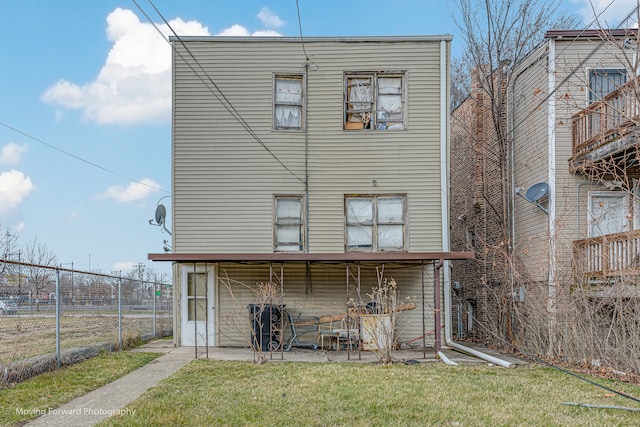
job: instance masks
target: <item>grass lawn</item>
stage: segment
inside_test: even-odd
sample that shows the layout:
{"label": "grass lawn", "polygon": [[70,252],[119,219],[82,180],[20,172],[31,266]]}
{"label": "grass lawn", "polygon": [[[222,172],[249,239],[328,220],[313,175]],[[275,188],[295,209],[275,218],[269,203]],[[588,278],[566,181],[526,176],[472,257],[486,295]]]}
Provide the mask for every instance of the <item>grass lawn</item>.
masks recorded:
{"label": "grass lawn", "polygon": [[17,426],[36,417],[35,411],[46,411],[50,408],[55,408],[77,397],[111,382],[157,358],[161,353],[126,352],[109,353],[105,352],[95,357],[73,365],[51,372],[43,374],[9,388],[0,389],[0,426]]}
{"label": "grass lawn", "polygon": [[[640,408],[639,404],[550,368],[528,366],[509,369],[494,367],[461,366],[453,367],[442,364],[380,366],[372,364],[340,363],[269,363],[261,365],[247,363],[198,360],[192,362],[129,405],[135,414],[107,419],[101,426],[165,426],[170,425],[193,426],[429,426],[542,426],[569,425],[592,426],[635,426],[640,424],[640,412],[565,406],[563,402],[631,407]],[[636,397],[640,397],[640,387],[610,380],[595,380],[614,389]]]}

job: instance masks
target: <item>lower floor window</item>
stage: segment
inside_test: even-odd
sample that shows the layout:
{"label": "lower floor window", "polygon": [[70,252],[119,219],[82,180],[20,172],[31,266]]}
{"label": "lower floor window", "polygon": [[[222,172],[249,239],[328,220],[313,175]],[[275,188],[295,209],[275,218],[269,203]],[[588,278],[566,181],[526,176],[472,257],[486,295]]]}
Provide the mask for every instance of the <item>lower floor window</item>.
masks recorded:
{"label": "lower floor window", "polygon": [[304,248],[304,219],[303,198],[300,196],[275,196],[274,219],[275,219],[274,228],[274,247],[275,251],[302,251]]}
{"label": "lower floor window", "polygon": [[346,223],[345,244],[347,251],[405,251],[405,223],[406,211],[404,195],[368,195],[366,196],[345,196],[345,219]]}

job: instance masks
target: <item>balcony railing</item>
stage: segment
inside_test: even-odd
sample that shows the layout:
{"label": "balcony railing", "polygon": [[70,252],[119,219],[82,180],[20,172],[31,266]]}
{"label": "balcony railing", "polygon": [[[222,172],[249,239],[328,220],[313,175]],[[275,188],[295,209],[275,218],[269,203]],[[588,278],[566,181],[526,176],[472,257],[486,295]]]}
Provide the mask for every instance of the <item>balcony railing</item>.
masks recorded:
{"label": "balcony railing", "polygon": [[572,117],[572,123],[573,155],[570,161],[573,170],[587,163],[597,161],[609,155],[613,155],[629,147],[633,141],[627,141],[624,137],[637,131],[640,115],[640,99],[639,94],[640,76],[605,96],[602,100],[592,104]]}
{"label": "balcony railing", "polygon": [[625,275],[640,274],[640,230],[613,234],[580,240],[573,242],[574,264],[577,273],[582,276],[604,278],[617,277]]}

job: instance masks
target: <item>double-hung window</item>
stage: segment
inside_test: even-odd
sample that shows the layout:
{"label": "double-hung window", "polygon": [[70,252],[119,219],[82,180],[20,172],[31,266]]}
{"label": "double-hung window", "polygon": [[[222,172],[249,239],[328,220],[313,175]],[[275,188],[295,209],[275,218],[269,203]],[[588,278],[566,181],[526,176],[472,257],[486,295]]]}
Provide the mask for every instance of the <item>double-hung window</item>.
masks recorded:
{"label": "double-hung window", "polygon": [[303,83],[303,76],[299,75],[276,75],[274,81],[274,104],[273,109],[274,119],[274,128],[286,130],[289,129],[293,130],[302,129],[304,108]]}
{"label": "double-hung window", "polygon": [[347,251],[366,251],[371,252],[394,251],[405,251],[406,198],[404,195],[370,195],[366,196],[345,196],[345,219],[346,223],[345,244]]}
{"label": "double-hung window", "polygon": [[274,251],[281,252],[303,251],[304,247],[304,216],[303,197],[299,196],[275,196],[274,211]]}
{"label": "double-hung window", "polygon": [[344,100],[344,130],[361,130],[365,129],[386,130],[403,129],[405,125],[405,73],[349,73],[345,75]]}

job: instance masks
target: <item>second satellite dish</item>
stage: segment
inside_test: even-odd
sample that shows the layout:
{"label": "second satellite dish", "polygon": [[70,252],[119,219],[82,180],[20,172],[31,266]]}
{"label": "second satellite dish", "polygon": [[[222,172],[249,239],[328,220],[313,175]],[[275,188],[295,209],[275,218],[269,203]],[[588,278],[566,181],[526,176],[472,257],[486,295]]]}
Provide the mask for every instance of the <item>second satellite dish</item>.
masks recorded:
{"label": "second satellite dish", "polygon": [[528,189],[525,195],[526,199],[532,202],[536,202],[546,195],[548,193],[549,187],[546,182],[541,182],[536,184],[535,184]]}

